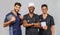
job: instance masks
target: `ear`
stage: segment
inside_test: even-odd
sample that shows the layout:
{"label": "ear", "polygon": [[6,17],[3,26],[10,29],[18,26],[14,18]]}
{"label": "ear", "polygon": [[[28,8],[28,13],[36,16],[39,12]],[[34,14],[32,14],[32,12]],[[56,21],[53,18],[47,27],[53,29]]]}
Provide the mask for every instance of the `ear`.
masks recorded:
{"label": "ear", "polygon": [[47,9],[48,11],[48,8]]}

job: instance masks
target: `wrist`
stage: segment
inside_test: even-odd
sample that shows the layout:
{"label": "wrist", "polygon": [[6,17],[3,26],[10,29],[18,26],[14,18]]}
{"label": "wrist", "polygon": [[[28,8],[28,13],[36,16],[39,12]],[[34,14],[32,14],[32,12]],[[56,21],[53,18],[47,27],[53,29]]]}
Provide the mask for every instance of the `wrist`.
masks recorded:
{"label": "wrist", "polygon": [[10,20],[11,23],[15,21]]}
{"label": "wrist", "polygon": [[54,35],[53,32],[52,35]]}
{"label": "wrist", "polygon": [[11,19],[10,22],[13,22]]}
{"label": "wrist", "polygon": [[32,26],[34,26],[34,23],[32,23]]}

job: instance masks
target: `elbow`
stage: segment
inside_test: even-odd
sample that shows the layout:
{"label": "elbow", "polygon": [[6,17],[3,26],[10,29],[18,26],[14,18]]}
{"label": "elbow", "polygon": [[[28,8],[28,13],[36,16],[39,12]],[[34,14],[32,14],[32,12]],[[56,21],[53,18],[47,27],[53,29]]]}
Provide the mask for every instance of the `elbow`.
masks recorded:
{"label": "elbow", "polygon": [[28,25],[24,24],[22,25],[25,27]]}
{"label": "elbow", "polygon": [[27,26],[23,24],[24,28],[25,27]]}
{"label": "elbow", "polygon": [[7,26],[4,22],[3,27],[7,27]]}
{"label": "elbow", "polygon": [[26,27],[27,25],[23,20],[23,26]]}
{"label": "elbow", "polygon": [[3,23],[3,27],[6,27],[5,23],[4,25]]}

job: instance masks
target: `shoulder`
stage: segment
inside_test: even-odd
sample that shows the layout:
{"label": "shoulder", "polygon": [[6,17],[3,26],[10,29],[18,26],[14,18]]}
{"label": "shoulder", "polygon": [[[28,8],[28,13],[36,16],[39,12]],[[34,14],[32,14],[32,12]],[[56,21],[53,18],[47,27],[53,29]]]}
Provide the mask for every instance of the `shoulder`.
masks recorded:
{"label": "shoulder", "polygon": [[26,19],[28,16],[28,14],[26,14],[22,17]]}
{"label": "shoulder", "polygon": [[28,14],[26,14],[23,16],[28,16]]}
{"label": "shoulder", "polygon": [[22,15],[19,13],[17,13],[17,15]]}
{"label": "shoulder", "polygon": [[52,15],[48,15],[48,16],[51,20],[55,20],[54,19]]}
{"label": "shoulder", "polygon": [[40,15],[34,14],[35,16],[39,16]]}
{"label": "shoulder", "polygon": [[11,12],[10,12],[5,15],[7,16],[11,15]]}
{"label": "shoulder", "polygon": [[28,16],[28,14],[26,14],[23,16],[23,20],[26,20]]}
{"label": "shoulder", "polygon": [[48,14],[49,17],[52,18],[53,18],[53,16]]}
{"label": "shoulder", "polygon": [[42,13],[41,15],[38,16],[41,17],[42,17]]}

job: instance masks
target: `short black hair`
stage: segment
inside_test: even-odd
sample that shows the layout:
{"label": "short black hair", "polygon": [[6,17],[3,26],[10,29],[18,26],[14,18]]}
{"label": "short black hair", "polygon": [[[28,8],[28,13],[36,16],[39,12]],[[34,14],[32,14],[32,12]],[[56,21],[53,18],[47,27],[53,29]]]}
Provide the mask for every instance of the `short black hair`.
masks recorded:
{"label": "short black hair", "polygon": [[44,7],[48,8],[47,4],[42,4],[41,8]]}
{"label": "short black hair", "polygon": [[14,6],[19,5],[17,6],[21,6],[21,3],[17,2],[16,2]]}

